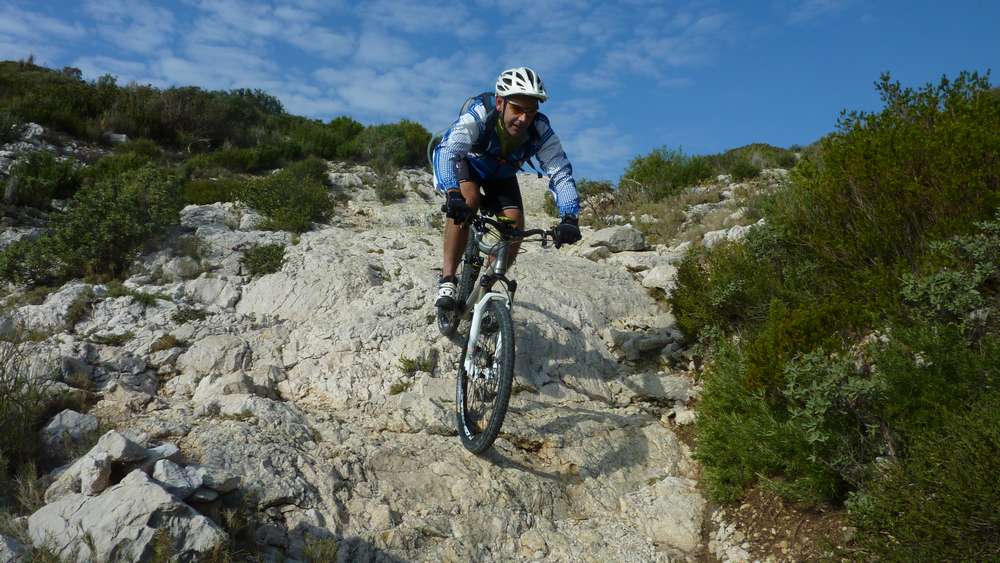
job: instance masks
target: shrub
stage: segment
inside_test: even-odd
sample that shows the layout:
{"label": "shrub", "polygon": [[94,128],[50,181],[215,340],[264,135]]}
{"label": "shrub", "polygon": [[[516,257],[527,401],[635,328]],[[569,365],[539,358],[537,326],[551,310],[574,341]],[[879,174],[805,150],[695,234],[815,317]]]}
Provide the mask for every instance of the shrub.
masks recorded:
{"label": "shrub", "polygon": [[426,146],[431,134],[417,123],[402,119],[399,123],[368,126],[353,139],[349,150],[355,158],[369,163],[379,172],[407,166],[422,166],[426,160]]}
{"label": "shrub", "polygon": [[741,160],[734,165],[731,170],[731,174],[734,180],[742,181],[758,177],[761,173],[761,168],[745,160]]}
{"label": "shrub", "polygon": [[190,322],[198,322],[207,318],[208,314],[204,311],[199,309],[187,307],[179,307],[172,316],[173,323],[184,324]]}
{"label": "shrub", "polygon": [[1000,514],[996,509],[1000,501],[1000,490],[996,483],[996,475],[1000,474],[1000,419],[996,414],[1000,408],[1000,394],[994,389],[951,412],[942,412],[936,423],[916,436],[907,458],[888,462],[864,490],[853,497],[849,503],[851,522],[859,531],[857,543],[868,554],[863,558],[889,561],[984,561],[1000,559]]}
{"label": "shrub", "polygon": [[243,257],[241,257],[240,262],[253,277],[277,272],[281,269],[284,259],[285,247],[280,244],[266,244],[264,245],[255,245],[245,251]]}
{"label": "shrub", "polygon": [[128,142],[117,145],[113,149],[115,153],[123,154],[130,153],[143,157],[151,161],[155,161],[162,155],[162,151],[158,145],[152,140],[143,138],[129,140]]}
{"label": "shrub", "polygon": [[11,167],[8,190],[14,194],[13,204],[47,208],[52,199],[65,199],[71,197],[81,186],[81,174],[75,163],[69,160],[63,161],[57,159],[48,151],[35,151],[20,159]]}
{"label": "shrub", "polygon": [[318,159],[307,159],[265,178],[252,180],[244,189],[241,198],[246,204],[265,215],[267,219],[261,227],[268,229],[302,232],[310,229],[312,223],[326,220],[333,211],[333,202],[324,183],[326,179],[326,164]]}
{"label": "shrub", "polygon": [[54,284],[76,277],[90,275],[117,277],[126,271],[141,245],[177,222],[180,205],[179,189],[175,179],[151,165],[113,178],[105,178],[83,187],[71,201],[68,210],[52,218],[50,232],[28,245],[13,244],[0,254],[0,277],[17,283]]}
{"label": "shrub", "polygon": [[247,181],[243,179],[234,177],[215,179],[194,179],[186,181],[183,186],[182,195],[185,204],[205,205],[217,202],[232,202],[237,200],[246,187]]}
{"label": "shrub", "polygon": [[[870,483],[885,483],[885,458],[911,476],[935,463],[930,451],[921,450],[922,436],[950,413],[957,413],[996,388],[1000,298],[996,263],[1000,253],[1000,218],[982,223],[995,212],[1000,193],[1000,131],[991,125],[1000,120],[1000,104],[987,94],[985,79],[964,72],[958,79],[913,91],[883,78],[878,87],[886,106],[879,114],[844,113],[837,133],[820,141],[818,150],[805,149],[786,190],[759,202],[767,224],[752,230],[741,245],[726,244],[691,252],[680,265],[672,304],[680,327],[690,334],[710,334],[714,325],[740,340],[726,343],[710,362],[701,401],[696,455],[704,462],[710,495],[731,500],[756,479],[791,499],[839,503],[856,490],[859,510],[876,515],[872,538],[888,531],[895,513],[911,538],[919,538],[921,524],[884,499],[912,496],[910,481],[891,480],[896,490],[883,490],[881,501],[865,492]],[[932,502],[958,509],[996,501],[981,491],[968,503],[957,490],[941,492]],[[887,344],[848,347],[862,335],[889,326]],[[911,559],[916,551],[906,551],[886,559]],[[928,524],[927,535],[934,538],[941,528]],[[984,476],[996,468],[980,465]]]}
{"label": "shrub", "polygon": [[140,169],[151,164],[151,160],[148,156],[135,152],[124,152],[104,156],[93,165],[84,170],[84,176],[86,181],[93,183],[108,179],[113,180],[124,174]]}
{"label": "shrub", "polygon": [[12,114],[8,111],[0,111],[0,144],[10,143],[19,140],[21,133],[23,124]]}
{"label": "shrub", "polygon": [[672,150],[664,147],[653,150],[649,155],[633,158],[621,180],[634,182],[641,186],[647,197],[655,201],[677,194],[684,188],[695,184],[712,176],[712,171],[707,161],[703,158],[684,155],[680,149]]}
{"label": "shrub", "polygon": [[39,453],[36,432],[45,408],[43,391],[39,382],[29,375],[22,349],[22,339],[16,336],[10,341],[0,341],[0,425],[4,430],[0,435],[0,475],[8,475],[10,469],[18,468],[36,459]]}
{"label": "shrub", "polygon": [[405,192],[398,179],[398,169],[390,168],[379,174],[375,182],[373,187],[377,197],[381,203],[386,204],[392,203],[400,200],[405,197]]}
{"label": "shrub", "polygon": [[975,74],[962,73],[953,82],[948,80],[916,90],[904,88],[884,74],[877,86],[885,107],[880,113],[847,112],[840,119],[837,133],[822,140],[822,162],[804,162],[795,168],[793,185],[774,206],[769,218],[797,233],[801,243],[826,262],[848,271],[868,268],[873,264],[891,268],[898,260],[910,264],[925,251],[927,242],[962,232],[974,221],[987,219],[1000,202],[1000,128],[993,126],[1000,121],[1000,104],[988,95],[988,80]]}

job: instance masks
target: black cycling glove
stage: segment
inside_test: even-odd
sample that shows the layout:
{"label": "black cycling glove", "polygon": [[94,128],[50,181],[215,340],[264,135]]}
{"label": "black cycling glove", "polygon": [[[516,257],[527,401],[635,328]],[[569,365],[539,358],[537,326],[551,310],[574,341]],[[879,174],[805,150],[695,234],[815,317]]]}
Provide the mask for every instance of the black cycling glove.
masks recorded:
{"label": "black cycling glove", "polygon": [[564,216],[560,224],[555,228],[554,237],[555,246],[558,248],[564,244],[572,244],[581,240],[581,234],[578,225],[578,218],[570,216]]}
{"label": "black cycling glove", "polygon": [[447,194],[446,217],[453,219],[457,225],[463,223],[472,213],[472,209],[470,208],[459,190],[449,190]]}

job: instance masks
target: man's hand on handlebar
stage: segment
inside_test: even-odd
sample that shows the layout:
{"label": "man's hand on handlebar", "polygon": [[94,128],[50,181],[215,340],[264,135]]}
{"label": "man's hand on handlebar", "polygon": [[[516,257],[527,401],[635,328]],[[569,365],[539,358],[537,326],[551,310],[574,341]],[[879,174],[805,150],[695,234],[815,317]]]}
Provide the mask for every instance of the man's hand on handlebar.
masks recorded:
{"label": "man's hand on handlebar", "polygon": [[563,217],[561,223],[555,227],[553,238],[557,249],[564,244],[572,244],[578,242],[581,238],[581,234],[578,225],[578,218],[567,215]]}

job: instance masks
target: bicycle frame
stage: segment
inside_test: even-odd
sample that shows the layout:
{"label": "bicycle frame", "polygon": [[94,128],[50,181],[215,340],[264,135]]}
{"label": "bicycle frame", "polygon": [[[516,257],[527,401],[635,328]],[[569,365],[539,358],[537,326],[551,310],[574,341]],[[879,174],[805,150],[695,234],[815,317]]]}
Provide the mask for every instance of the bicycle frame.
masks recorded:
{"label": "bicycle frame", "polygon": [[[490,290],[484,293],[483,278],[479,278],[465,305],[465,311],[472,311],[464,366],[466,373],[473,377],[477,375],[473,361],[475,344],[479,337],[483,312],[490,301],[497,300],[502,301],[508,309],[512,308],[512,302],[508,294]],[[492,245],[485,244],[479,232],[473,229],[469,236],[473,236],[480,252],[493,259],[491,266],[494,283],[500,280],[509,283],[505,276],[508,265],[508,254],[511,241],[502,240]]]}

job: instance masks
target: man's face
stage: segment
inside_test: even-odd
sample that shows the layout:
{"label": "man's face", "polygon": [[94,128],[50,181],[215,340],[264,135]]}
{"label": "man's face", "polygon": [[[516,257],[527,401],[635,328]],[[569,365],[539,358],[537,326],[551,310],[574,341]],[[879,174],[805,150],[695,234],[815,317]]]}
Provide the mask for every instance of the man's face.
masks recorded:
{"label": "man's face", "polygon": [[506,103],[502,98],[497,98],[497,110],[502,112],[501,116],[503,125],[507,133],[514,137],[520,137],[527,133],[538,111],[539,102],[537,98],[521,95],[515,95],[506,97]]}

